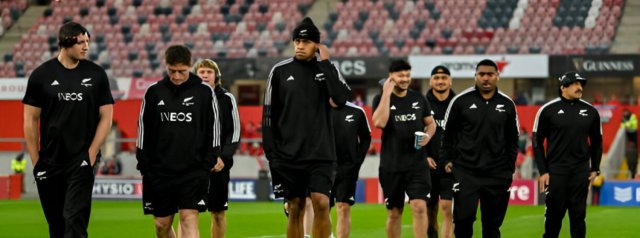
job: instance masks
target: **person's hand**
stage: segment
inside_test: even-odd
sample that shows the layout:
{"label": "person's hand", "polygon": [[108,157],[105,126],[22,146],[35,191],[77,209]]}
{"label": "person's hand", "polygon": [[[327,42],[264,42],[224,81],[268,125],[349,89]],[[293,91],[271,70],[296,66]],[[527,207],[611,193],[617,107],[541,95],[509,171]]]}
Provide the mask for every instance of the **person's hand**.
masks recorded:
{"label": "person's hand", "polygon": [[396,84],[392,79],[391,77],[388,77],[385,81],[383,85],[383,93],[385,93],[389,95],[393,92],[394,86],[395,88]]}
{"label": "person's hand", "polygon": [[322,44],[318,44],[318,49],[321,61],[322,60],[328,60],[330,58],[330,54],[329,49],[326,45]]}
{"label": "person's hand", "polygon": [[597,172],[593,171],[591,173],[590,171],[589,181],[591,182],[595,181],[594,180],[597,176]]}
{"label": "person's hand", "polygon": [[546,187],[548,187],[549,183],[550,177],[549,173],[546,173],[542,175],[538,178],[539,186],[539,191],[541,192],[545,192]]}
{"label": "person's hand", "polygon": [[437,165],[435,161],[432,157],[427,157],[427,161],[430,168],[434,170],[437,168]]}
{"label": "person's hand", "polygon": [[452,168],[453,168],[452,162],[448,162],[445,166],[445,168],[444,168],[446,173],[450,173],[452,172]]}
{"label": "person's hand", "polygon": [[96,149],[96,151],[92,151],[91,147],[88,152],[89,158],[90,162],[89,160],[91,166],[95,166],[93,165],[95,164],[98,152]]}
{"label": "person's hand", "polygon": [[225,165],[223,161],[219,156],[217,159],[217,162],[211,170],[213,172],[217,172],[221,171],[224,167]]}

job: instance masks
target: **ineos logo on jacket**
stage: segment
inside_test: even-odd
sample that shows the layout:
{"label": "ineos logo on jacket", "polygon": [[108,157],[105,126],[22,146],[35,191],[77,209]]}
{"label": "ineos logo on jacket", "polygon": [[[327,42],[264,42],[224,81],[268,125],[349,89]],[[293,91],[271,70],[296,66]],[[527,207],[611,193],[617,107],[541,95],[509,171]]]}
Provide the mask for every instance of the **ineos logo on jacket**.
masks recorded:
{"label": "ineos logo on jacket", "polygon": [[184,113],[186,112],[161,112],[160,114],[162,123],[163,122],[167,121],[172,122],[191,122],[192,120],[192,113],[190,112]]}
{"label": "ineos logo on jacket", "polygon": [[415,121],[416,119],[417,118],[415,113],[410,113],[412,114],[396,115],[394,117],[396,122],[401,121]]}
{"label": "ineos logo on jacket", "polygon": [[59,101],[82,101],[83,99],[83,93],[78,93],[72,92],[74,93],[58,93],[58,97]]}

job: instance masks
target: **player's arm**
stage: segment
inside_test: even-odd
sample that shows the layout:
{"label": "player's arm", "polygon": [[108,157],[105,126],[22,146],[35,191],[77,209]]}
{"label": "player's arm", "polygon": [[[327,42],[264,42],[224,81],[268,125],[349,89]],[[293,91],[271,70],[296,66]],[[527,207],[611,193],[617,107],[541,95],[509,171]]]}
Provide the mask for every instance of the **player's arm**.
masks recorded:
{"label": "player's arm", "polygon": [[515,165],[517,158],[518,151],[519,129],[520,125],[519,122],[516,108],[514,103],[512,102],[513,113],[509,114],[510,118],[508,120],[509,123],[505,131],[506,146],[505,155],[509,164],[511,167],[512,173],[515,172]]}
{"label": "player's arm", "polygon": [[599,113],[598,115],[597,111],[593,113],[595,117],[591,125],[589,132],[590,151],[591,161],[591,167],[590,171],[592,172],[590,176],[590,180],[593,180],[598,172],[600,171],[600,165],[603,148],[602,131],[601,123]]}
{"label": "player's arm", "polygon": [[221,156],[221,120],[224,120],[221,117],[222,113],[220,111],[219,103],[216,96],[214,91],[211,89],[211,105],[207,107],[208,115],[208,123],[205,125],[211,126],[208,130],[207,137],[207,141],[212,146],[207,146],[206,158],[209,165],[212,171],[215,170],[220,171],[224,166],[224,164],[220,158]]}
{"label": "player's arm", "polygon": [[145,174],[149,165],[149,157],[156,146],[156,131],[155,127],[156,123],[156,113],[155,109],[157,103],[152,95],[152,89],[148,88],[145,93],[141,105],[138,121],[138,126],[136,146],[136,155],[137,163],[136,167],[141,173],[143,175]]}
{"label": "player's arm", "polygon": [[421,141],[420,140],[419,145],[423,146],[427,145],[436,131],[436,124],[434,119],[431,113],[432,110],[428,101],[423,97],[422,98],[423,104],[422,115],[424,115],[423,122],[425,126],[423,131],[428,135],[424,137],[423,137]]}
{"label": "player's arm", "polygon": [[537,163],[540,176],[538,179],[539,181],[539,191],[543,192],[548,185],[549,181],[548,164],[546,158],[546,154],[544,146],[544,142],[548,135],[548,123],[543,111],[544,108],[541,108],[537,113],[534,122],[532,133],[532,145],[535,159]]}
{"label": "player's arm", "polygon": [[389,77],[384,81],[381,97],[379,98],[379,102],[375,108],[373,115],[374,126],[381,129],[385,128],[389,119],[390,113],[390,98],[392,93],[395,86],[395,82]]}
{"label": "player's arm", "polygon": [[101,146],[104,142],[111,129],[112,124],[113,112],[113,104],[107,104],[99,107],[99,120],[94,137],[88,151],[90,158],[90,162],[92,166],[95,164],[96,158]]}
{"label": "player's arm", "polygon": [[[224,101],[230,104],[231,111],[222,113],[220,115],[224,115],[221,122],[226,124],[225,125],[231,124],[232,130],[223,132],[227,134],[223,143],[222,156],[221,156],[223,163],[224,161],[225,166],[229,166],[232,162],[233,155],[239,146],[240,134],[240,120],[238,112],[238,108],[234,96],[230,93],[226,93],[227,98],[228,96],[229,101]],[[223,127],[227,129],[227,126]]]}
{"label": "player's arm", "polygon": [[357,154],[359,163],[362,164],[365,158],[371,143],[371,131],[369,125],[368,119],[367,119],[366,115],[362,109],[360,109],[361,115],[361,120],[359,120],[358,131],[357,129],[358,135],[358,145]]}
{"label": "player's arm", "polygon": [[344,106],[350,96],[350,88],[344,79],[340,74],[337,68],[329,61],[330,55],[329,50],[327,46],[323,44],[319,44],[318,49],[321,61],[318,63],[320,69],[324,74],[326,79],[326,83],[329,96],[338,107]]}
{"label": "player's arm", "polygon": [[264,98],[262,121],[262,137],[264,153],[266,158],[270,160],[274,157],[275,149],[275,142],[276,132],[275,128],[277,124],[279,113],[278,107],[280,103],[278,97],[279,92],[278,81],[279,75],[275,67],[272,69],[268,79],[265,91]]}
{"label": "player's arm", "polygon": [[38,162],[39,158],[39,142],[38,123],[40,118],[41,112],[41,108],[25,104],[23,114],[24,123],[23,127],[27,150],[29,154],[31,159],[32,165],[34,165]]}
{"label": "player's arm", "polygon": [[442,133],[440,151],[439,155],[440,155],[442,161],[444,161],[445,171],[449,173],[452,171],[452,163],[455,158],[454,153],[454,147],[457,143],[457,137],[459,125],[458,121],[459,115],[457,102],[454,98],[454,100],[450,102],[446,111],[444,119],[443,118]]}

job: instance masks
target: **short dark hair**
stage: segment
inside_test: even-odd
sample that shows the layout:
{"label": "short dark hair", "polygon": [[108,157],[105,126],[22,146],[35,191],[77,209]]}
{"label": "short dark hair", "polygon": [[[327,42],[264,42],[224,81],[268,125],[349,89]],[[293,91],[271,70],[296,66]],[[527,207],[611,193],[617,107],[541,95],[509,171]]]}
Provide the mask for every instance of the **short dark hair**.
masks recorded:
{"label": "short dark hair", "polygon": [[402,59],[396,59],[398,60],[393,60],[390,64],[389,69],[389,73],[390,73],[407,70],[411,70],[411,66],[406,60]]}
{"label": "short dark hair", "polygon": [[476,72],[480,66],[491,66],[495,68],[497,72],[499,70],[497,64],[492,60],[488,59],[484,59],[478,63],[476,67]]}
{"label": "short dark hair", "polygon": [[81,34],[89,34],[88,30],[80,24],[72,21],[66,23],[61,26],[58,32],[58,45],[61,47],[70,47],[77,43],[77,41],[76,36],[77,36]]}
{"label": "short dark hair", "polygon": [[164,55],[165,63],[168,65],[172,65],[183,64],[189,66],[191,66],[191,52],[186,46],[182,45],[170,45],[166,50]]}

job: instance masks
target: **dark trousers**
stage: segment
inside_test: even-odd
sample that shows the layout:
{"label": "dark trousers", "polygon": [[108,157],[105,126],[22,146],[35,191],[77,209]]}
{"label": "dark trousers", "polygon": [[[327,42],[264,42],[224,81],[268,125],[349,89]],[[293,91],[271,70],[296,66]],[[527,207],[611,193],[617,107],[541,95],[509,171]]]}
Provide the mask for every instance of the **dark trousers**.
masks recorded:
{"label": "dark trousers", "polygon": [[634,179],[637,172],[638,159],[637,142],[628,140],[627,142],[626,149],[626,158],[629,171],[631,179]]}
{"label": "dark trousers", "polygon": [[566,175],[550,174],[548,192],[546,196],[545,225],[545,229],[544,238],[553,238],[558,237],[561,229],[563,219],[567,210],[569,211],[570,227],[570,231],[571,237],[576,238],[585,237],[586,233],[586,226],[585,222],[586,214],[586,202],[589,182],[588,177],[589,173],[586,171]]}
{"label": "dark trousers", "polygon": [[95,177],[87,157],[85,165],[82,160],[75,161],[61,167],[52,167],[40,162],[35,165],[34,172],[35,178],[42,207],[47,221],[49,225],[49,233],[51,238],[60,238],[64,237],[69,238],[88,237],[87,230],[91,208],[91,202],[93,186]]}
{"label": "dark trousers", "polygon": [[458,178],[454,182],[453,189],[454,193],[453,198],[453,207],[454,233],[457,238],[465,238],[473,236],[473,224],[476,219],[476,214],[479,200],[481,213],[482,225],[482,237],[487,238],[500,237],[500,227],[502,224],[507,210],[510,194],[508,190],[511,184],[511,179],[485,178],[466,175]]}

